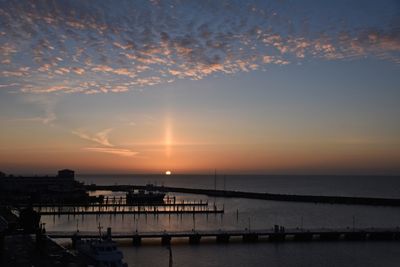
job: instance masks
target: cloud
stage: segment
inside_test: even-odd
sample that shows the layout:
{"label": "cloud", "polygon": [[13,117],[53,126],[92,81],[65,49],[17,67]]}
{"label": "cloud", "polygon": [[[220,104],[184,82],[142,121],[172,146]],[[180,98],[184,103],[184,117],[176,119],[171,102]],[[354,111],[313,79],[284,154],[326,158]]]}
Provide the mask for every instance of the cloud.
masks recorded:
{"label": "cloud", "polygon": [[109,139],[109,135],[113,128],[108,128],[94,134],[89,134],[81,130],[72,131],[73,134],[80,137],[81,139],[88,140],[98,145],[97,147],[85,147],[84,149],[92,152],[105,153],[121,156],[125,156],[130,157],[135,156],[140,153],[124,148],[118,147],[111,143]]}
{"label": "cloud", "polygon": [[[11,119],[8,121],[23,122],[37,122],[41,123],[45,125],[52,125],[57,120],[57,116],[55,110],[57,102],[57,99],[50,97],[46,95],[22,95],[22,101],[29,104],[32,104],[40,109],[42,114],[34,116],[18,118]],[[18,84],[14,84],[13,86],[18,86]]]}
{"label": "cloud", "polygon": [[88,134],[81,130],[73,131],[71,132],[75,135],[76,135],[85,140],[88,140],[101,146],[95,147],[86,147],[83,149],[93,152],[104,153],[127,157],[130,157],[135,156],[139,153],[129,149],[116,147],[115,145],[110,143],[109,136],[110,132],[114,129],[108,128],[92,135]]}
{"label": "cloud", "polygon": [[39,93],[37,94],[44,93],[48,93],[63,92],[67,92],[70,90],[75,90],[73,89],[63,85],[46,86],[42,87],[34,87],[30,85],[25,85],[27,86],[23,86],[21,89],[22,92],[33,93]]}
{"label": "cloud", "polygon": [[146,1],[139,4],[134,1],[124,1],[117,5],[110,2],[72,1],[68,3],[61,1],[49,3],[45,1],[0,1],[0,63],[0,75],[7,90],[18,90],[10,84],[20,83],[20,92],[42,94],[81,93],[86,94],[119,93],[147,86],[166,83],[180,79],[198,80],[214,74],[229,74],[258,70],[267,65],[284,65],[310,60],[346,60],[369,57],[385,60],[400,64],[400,37],[395,6],[377,4],[369,10],[351,10],[342,3],[331,5],[329,9],[318,9],[319,3],[305,4],[280,1]]}
{"label": "cloud", "polygon": [[72,72],[77,73],[75,74],[81,75],[85,73],[85,69],[77,67],[73,67],[72,70]]}
{"label": "cloud", "polygon": [[114,145],[111,144],[109,140],[109,133],[114,129],[110,128],[108,128],[92,135],[88,134],[80,130],[72,131],[72,133],[78,136],[83,139],[88,140],[103,146],[109,147],[113,147]]}
{"label": "cloud", "polygon": [[99,147],[88,147],[83,149],[94,152],[105,153],[121,156],[130,157],[135,156],[139,153],[137,152],[135,152],[128,149],[118,148],[113,148],[105,147],[107,148]]}
{"label": "cloud", "polygon": [[45,116],[41,116],[26,118],[22,118],[12,119],[8,121],[26,122],[39,122],[45,125],[52,124],[50,123],[54,122],[57,118],[54,112],[46,112]]}
{"label": "cloud", "polygon": [[0,84],[0,88],[6,88],[20,86],[20,84],[18,83],[11,83],[9,84]]}
{"label": "cloud", "polygon": [[1,73],[3,77],[13,77],[11,76],[17,77],[21,77],[27,74],[25,73],[27,72],[17,71],[2,71],[2,73]]}

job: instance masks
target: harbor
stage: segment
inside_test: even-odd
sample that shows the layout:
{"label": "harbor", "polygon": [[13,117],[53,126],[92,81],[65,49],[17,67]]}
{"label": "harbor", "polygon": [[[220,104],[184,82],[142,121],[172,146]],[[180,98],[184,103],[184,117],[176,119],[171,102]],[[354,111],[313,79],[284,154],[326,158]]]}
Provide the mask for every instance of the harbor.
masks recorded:
{"label": "harbor", "polygon": [[270,0],[124,0],[120,1],[76,0],[0,0],[0,267],[368,267],[400,267],[400,0],[304,1]]}
{"label": "harbor", "polygon": [[[158,186],[152,183],[144,183],[136,185],[87,185],[80,181],[75,180],[75,176],[66,183],[76,184],[69,188],[53,187],[53,183],[59,178],[46,176],[47,185],[43,182],[35,190],[44,192],[47,196],[40,199],[32,195],[32,190],[20,191],[17,197],[25,200],[11,206],[4,196],[2,221],[5,226],[2,236],[4,258],[11,262],[35,261],[41,255],[55,267],[59,261],[74,263],[79,266],[86,266],[91,260],[75,251],[76,240],[82,240],[83,244],[93,243],[99,246],[106,245],[107,240],[113,240],[111,247],[118,246],[129,258],[132,248],[143,250],[157,246],[181,250],[182,246],[195,247],[207,247],[215,245],[222,248],[229,244],[230,248],[256,245],[262,248],[271,244],[282,246],[300,244],[310,246],[314,244],[355,244],[359,243],[378,244],[385,242],[396,245],[400,239],[399,217],[394,217],[390,226],[375,222],[376,218],[385,217],[385,211],[396,215],[397,205],[370,204],[379,198],[362,198],[372,202],[365,204],[345,201],[341,203],[331,202],[292,201],[264,198],[264,193],[227,190],[178,187],[174,186]],[[47,199],[55,193],[48,193],[50,190],[64,190],[63,197],[67,194],[65,190],[75,190],[75,185],[83,198],[74,199],[59,198]],[[42,230],[42,238],[35,237],[35,226],[29,230],[30,234],[25,234],[27,209],[33,218],[32,224]],[[347,209],[357,211],[347,215],[347,219],[335,220],[336,210],[340,210],[343,215]],[[24,250],[33,252],[19,259],[13,254],[13,250],[17,251]],[[99,225],[107,229],[108,238],[96,231]],[[323,218],[333,218],[332,223],[325,225]],[[283,220],[276,215],[284,213],[289,214]],[[36,252],[36,246],[43,246],[40,253]],[[36,179],[42,181],[40,177],[30,177],[29,181]],[[210,176],[208,180],[213,181],[215,177]],[[19,244],[19,250],[13,244]],[[132,263],[132,259],[128,259],[127,263]]]}

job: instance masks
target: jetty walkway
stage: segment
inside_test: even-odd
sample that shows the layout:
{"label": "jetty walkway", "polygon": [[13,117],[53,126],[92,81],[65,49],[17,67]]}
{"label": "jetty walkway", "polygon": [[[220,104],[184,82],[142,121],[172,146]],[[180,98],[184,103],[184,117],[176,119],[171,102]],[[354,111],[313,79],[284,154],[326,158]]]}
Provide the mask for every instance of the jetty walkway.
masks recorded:
{"label": "jetty walkway", "polygon": [[193,188],[172,187],[149,185],[144,186],[134,185],[93,185],[86,185],[86,189],[91,191],[94,190],[126,191],[137,189],[156,190],[154,191],[172,192],[192,194],[200,194],[214,197],[237,198],[257,199],[264,200],[282,201],[301,202],[336,204],[369,205],[382,206],[395,206],[400,207],[400,199],[396,198],[384,198],[362,197],[332,196],[308,195],[284,194],[261,193],[226,190],[203,189]]}

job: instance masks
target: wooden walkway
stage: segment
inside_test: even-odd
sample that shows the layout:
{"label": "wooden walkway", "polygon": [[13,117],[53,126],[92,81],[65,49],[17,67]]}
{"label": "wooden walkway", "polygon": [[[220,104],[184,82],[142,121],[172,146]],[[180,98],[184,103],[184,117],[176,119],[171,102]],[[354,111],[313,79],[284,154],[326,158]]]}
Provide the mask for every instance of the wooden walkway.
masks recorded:
{"label": "wooden walkway", "polygon": [[145,214],[149,215],[164,214],[223,214],[225,210],[219,209],[217,210],[109,210],[87,211],[70,211],[66,210],[60,211],[40,211],[39,214],[43,216],[54,215],[98,215],[111,214],[109,215],[116,214]]}
{"label": "wooden walkway", "polygon": [[[168,207],[197,206],[207,206],[209,205],[208,201],[196,200],[198,201],[182,200],[174,201],[169,198],[165,198],[164,202],[156,203],[131,203],[133,204],[126,203],[126,198],[118,199],[113,199],[107,200],[102,203],[39,203],[29,204],[34,208],[44,209],[55,208],[65,208],[63,207],[72,208],[83,208],[87,209],[98,208],[113,207],[111,208],[118,207],[141,207],[145,206]],[[25,207],[28,205],[21,205],[15,204],[14,207]]]}
{"label": "wooden walkway", "polygon": [[100,205],[88,207],[59,207],[37,208],[35,209],[39,214],[44,216],[49,215],[88,215],[117,214],[148,214],[146,215],[155,214],[153,215],[162,214],[224,214],[224,207],[211,206],[205,205],[175,205],[147,206],[133,206],[129,205],[113,206],[106,206]]}
{"label": "wooden walkway", "polygon": [[165,202],[157,203],[143,203],[127,204],[125,199],[121,198],[118,200],[113,199],[102,204],[93,203],[91,204],[71,204],[59,205],[60,204],[33,205],[34,209],[41,215],[90,215],[113,214],[211,214],[224,213],[224,206],[219,206],[214,203],[210,206],[208,201],[186,201],[184,200],[176,201],[175,198],[167,197]]}

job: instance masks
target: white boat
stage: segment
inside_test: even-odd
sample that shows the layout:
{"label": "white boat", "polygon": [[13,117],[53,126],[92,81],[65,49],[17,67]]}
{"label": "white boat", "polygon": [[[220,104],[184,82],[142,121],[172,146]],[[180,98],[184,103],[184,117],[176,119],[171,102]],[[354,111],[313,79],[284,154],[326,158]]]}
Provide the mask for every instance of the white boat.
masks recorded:
{"label": "white boat", "polygon": [[109,228],[105,237],[94,238],[88,239],[83,239],[75,238],[75,249],[80,253],[87,257],[94,263],[96,267],[128,267],[128,265],[123,262],[123,254],[118,248],[116,242],[111,240],[111,229]]}

